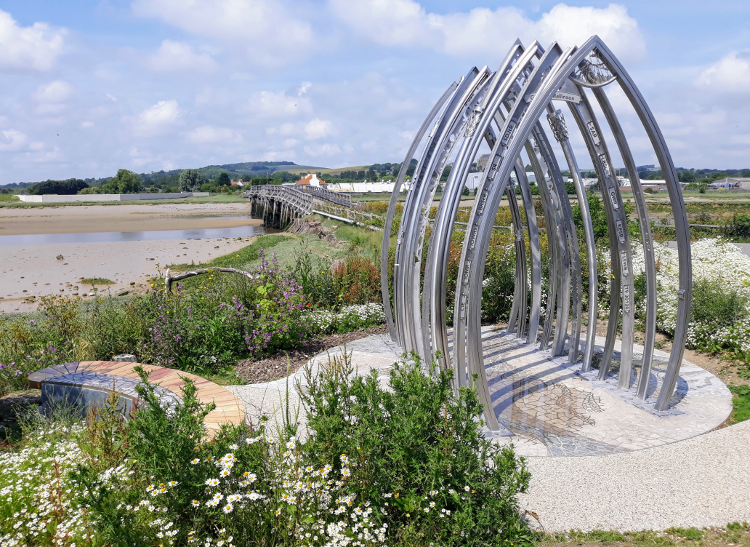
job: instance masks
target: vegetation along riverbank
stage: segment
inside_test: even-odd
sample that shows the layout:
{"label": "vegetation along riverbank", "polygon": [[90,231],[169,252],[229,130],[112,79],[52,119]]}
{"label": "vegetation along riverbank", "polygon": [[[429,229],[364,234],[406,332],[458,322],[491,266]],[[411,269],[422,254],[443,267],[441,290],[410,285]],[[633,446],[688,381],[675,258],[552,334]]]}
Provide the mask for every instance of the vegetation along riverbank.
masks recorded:
{"label": "vegetation along riverbank", "polygon": [[[191,372],[223,384],[256,383],[284,377],[327,348],[384,330],[380,291],[380,267],[393,271],[393,255],[387,265],[379,263],[381,240],[377,218],[367,228],[313,216],[305,218],[305,230],[252,237],[197,263],[174,256],[153,263],[152,273],[141,294],[86,297],[67,295],[41,297],[38,312],[0,315],[0,402],[4,442],[0,458],[0,537],[6,545],[419,545],[528,545],[532,544],[717,545],[724,541],[747,543],[748,529],[741,523],[714,530],[673,529],[662,532],[595,532],[546,535],[531,530],[515,501],[528,488],[529,475],[523,460],[483,439],[476,419],[482,411],[472,388],[453,395],[448,375],[421,373],[428,364],[405,360],[391,370],[387,389],[373,376],[354,376],[347,356],[337,356],[319,369],[306,368],[306,388],[297,388],[308,417],[301,424],[290,413],[279,427],[263,421],[227,427],[208,442],[201,418],[211,409],[196,399],[194,386],[187,382],[177,411],[165,412],[146,376],[139,388],[142,406],[124,421],[114,393],[105,407],[83,418],[74,408],[59,406],[40,416],[38,395],[25,387],[28,372],[69,361],[108,360],[117,354],[132,353],[138,361]],[[693,249],[696,292],[689,340],[694,356],[714,355],[711,366],[735,393],[733,422],[750,418],[750,351],[745,345],[750,303],[750,259],[719,237],[696,239]],[[482,321],[503,324],[509,313],[514,281],[514,242],[510,231],[499,227],[493,235],[483,291]],[[608,301],[607,235],[595,213],[601,302]],[[668,347],[674,307],[668,297],[659,303],[660,346]],[[447,287],[455,286],[463,231],[457,226],[450,249]],[[673,280],[673,253],[665,246],[660,252],[659,281],[666,295]],[[166,279],[201,267],[210,272],[176,281],[168,291]],[[376,201],[361,204],[369,212],[382,216],[387,204]],[[495,225],[509,226],[510,211],[501,207]],[[249,274],[221,273],[211,268],[231,268]],[[465,222],[469,208],[460,209],[458,221]],[[542,229],[542,257],[547,257],[546,238]]]}

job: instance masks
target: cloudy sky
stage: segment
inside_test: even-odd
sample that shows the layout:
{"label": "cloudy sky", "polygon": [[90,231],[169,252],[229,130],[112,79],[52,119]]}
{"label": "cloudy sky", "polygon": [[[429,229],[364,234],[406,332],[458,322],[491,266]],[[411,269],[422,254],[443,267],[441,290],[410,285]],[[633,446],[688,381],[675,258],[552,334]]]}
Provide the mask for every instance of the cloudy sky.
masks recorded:
{"label": "cloudy sky", "polygon": [[[111,176],[119,167],[144,172],[244,161],[279,160],[328,167],[400,161],[422,119],[447,85],[474,65],[495,67],[517,36],[526,43],[537,37],[544,45],[556,40],[564,46],[579,44],[592,34],[599,34],[624,63],[643,92],[663,130],[678,167],[749,168],[750,162],[750,2],[730,0],[633,1],[613,5],[605,2],[539,2],[372,0],[28,0],[0,2],[0,184],[54,178]],[[638,164],[655,162],[624,103],[623,126],[633,133],[633,148]],[[620,106],[623,98],[614,93],[613,103]]]}

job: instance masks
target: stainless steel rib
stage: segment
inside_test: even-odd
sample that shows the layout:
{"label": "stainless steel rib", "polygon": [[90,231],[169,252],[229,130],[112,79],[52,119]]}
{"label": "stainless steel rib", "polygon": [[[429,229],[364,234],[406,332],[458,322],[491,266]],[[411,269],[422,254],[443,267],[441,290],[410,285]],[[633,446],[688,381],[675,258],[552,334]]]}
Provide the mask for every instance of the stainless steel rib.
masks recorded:
{"label": "stainless steel rib", "polygon": [[[383,242],[381,279],[384,304],[391,335],[405,350],[416,350],[426,360],[437,359],[442,369],[453,370],[455,390],[471,383],[474,376],[487,427],[502,430],[492,405],[492,394],[486,377],[482,347],[482,290],[490,240],[500,202],[506,195],[512,219],[516,278],[507,330],[557,357],[568,353],[567,359],[588,372],[594,365],[596,328],[598,317],[598,282],[597,251],[589,201],[562,111],[554,106],[559,100],[567,103],[599,179],[609,235],[610,295],[606,335],[599,364],[599,379],[613,378],[612,365],[620,321],[622,325],[619,369],[615,376],[619,389],[631,389],[636,305],[633,264],[627,216],[607,143],[587,95],[592,94],[601,110],[629,175],[641,231],[646,280],[644,352],[635,395],[663,411],[669,406],[679,373],[687,330],[691,293],[691,265],[686,213],[674,166],[657,123],[631,78],[601,40],[594,35],[579,48],[563,49],[555,43],[545,50],[535,41],[527,50],[517,41],[496,71],[474,69],[445,92],[422,125],[402,165],[396,187],[400,189],[406,171],[419,146],[423,147],[404,206],[396,242],[393,284],[393,321],[388,280],[390,234],[397,204],[396,192],[390,202]],[[675,221],[680,268],[677,326],[667,372],[656,399],[648,392],[655,333],[657,292],[653,246],[647,208],[628,140],[604,89],[615,82],[622,88],[649,136],[667,183]],[[450,349],[447,274],[454,228],[468,174],[483,143],[492,150],[479,182],[463,238],[453,305],[452,353]],[[524,151],[535,174],[548,241],[549,259],[548,291],[542,319],[542,259],[535,198],[526,174],[522,155]],[[559,149],[572,178],[581,226],[576,225],[573,208],[554,148]],[[453,157],[453,168],[446,182],[428,237],[430,211],[444,166]],[[585,241],[587,268],[583,272],[578,230]],[[584,295],[584,274],[588,279],[588,292]],[[584,322],[587,326],[584,342],[581,333]],[[545,125],[555,138],[549,139]]]}
{"label": "stainless steel rib", "polygon": [[[397,332],[394,324],[388,275],[389,271],[390,239],[396,207],[403,183],[417,149],[430,125],[447,100],[455,90],[458,84],[454,81],[446,90],[432,108],[416,135],[407,153],[406,158],[402,164],[394,187],[384,225],[384,232],[381,253],[381,290],[386,320],[390,335],[394,342],[403,344]],[[394,278],[396,273],[398,264],[394,264]]]}

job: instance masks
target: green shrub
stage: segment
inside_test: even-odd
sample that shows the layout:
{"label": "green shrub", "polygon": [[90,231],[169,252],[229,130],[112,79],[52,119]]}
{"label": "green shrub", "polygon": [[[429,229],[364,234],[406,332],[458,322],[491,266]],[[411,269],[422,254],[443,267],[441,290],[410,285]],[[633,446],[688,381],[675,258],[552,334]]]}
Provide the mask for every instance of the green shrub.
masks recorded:
{"label": "green shrub", "polygon": [[689,540],[698,541],[703,538],[703,533],[701,530],[694,528],[676,528],[668,528],[666,532],[676,536],[683,537]]}
{"label": "green shrub", "polygon": [[306,250],[304,245],[297,252],[294,266],[289,270],[292,277],[300,284],[303,293],[312,306],[319,309],[335,310],[342,304],[333,278],[330,261],[316,256]]}
{"label": "green shrub", "polygon": [[333,261],[312,256],[301,248],[290,273],[299,284],[312,307],[319,309],[337,310],[346,305],[364,304],[381,301],[380,284],[380,272],[378,264],[369,257],[354,253],[347,255],[343,260]]}
{"label": "green shrub", "polygon": [[715,327],[732,326],[748,316],[748,299],[737,290],[725,286],[715,280],[695,280],[693,286],[691,312],[692,320],[699,323],[710,324]]}
{"label": "green shrub", "polygon": [[734,215],[731,224],[726,227],[725,231],[728,236],[744,239],[750,238],[750,215],[741,213]]}
{"label": "green shrub", "polygon": [[239,358],[293,348],[308,335],[309,327],[301,318],[305,308],[304,297],[298,284],[287,274],[279,270],[274,259],[270,264],[259,249],[260,264],[252,270],[250,277],[232,276],[230,280],[223,274],[213,273],[198,277],[201,283],[186,291],[178,284],[175,294],[162,289],[152,293],[142,304],[151,321],[147,336],[138,344],[137,351],[146,362],[188,371],[206,371],[215,372],[236,363]]}
{"label": "green shrub", "polygon": [[515,495],[527,489],[529,477],[522,460],[516,458],[511,448],[498,448],[482,437],[479,420],[481,407],[474,389],[462,388],[457,398],[452,393],[450,373],[437,371],[434,364],[428,374],[424,373],[416,356],[413,363],[396,363],[390,375],[390,391],[382,388],[374,371],[367,377],[354,376],[350,358],[336,357],[315,377],[307,370],[306,387],[301,393],[308,415],[309,439],[302,448],[306,457],[317,466],[329,465],[336,471],[349,469],[351,493],[359,500],[372,502],[377,520],[388,523],[388,537],[402,545],[499,545],[505,542],[526,542],[531,537],[516,508]]}
{"label": "green shrub", "polygon": [[484,276],[485,280],[482,287],[482,320],[489,322],[507,321],[511,310],[515,286],[515,245],[513,235],[508,232],[496,232],[492,236],[491,242],[485,266]]}
{"label": "green shrub", "polygon": [[49,409],[46,415],[41,415],[35,406],[18,416],[23,433],[23,440],[11,450],[0,452],[0,490],[3,496],[0,506],[0,545],[45,545],[64,544],[74,537],[82,541],[86,536],[86,531],[91,531],[92,520],[86,509],[74,500],[71,492],[78,489],[67,477],[84,456],[76,441],[81,432],[80,415],[75,408],[59,406]]}

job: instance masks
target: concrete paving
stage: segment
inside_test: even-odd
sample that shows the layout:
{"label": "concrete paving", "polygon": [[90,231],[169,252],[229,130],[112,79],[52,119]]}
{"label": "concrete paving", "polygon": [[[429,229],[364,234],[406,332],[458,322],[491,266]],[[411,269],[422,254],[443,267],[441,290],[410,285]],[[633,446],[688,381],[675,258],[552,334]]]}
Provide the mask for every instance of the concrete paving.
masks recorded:
{"label": "concrete paving", "polygon": [[[549,532],[561,532],[576,529],[587,531],[595,529],[627,531],[650,530],[663,530],[670,527],[695,527],[724,526],[730,522],[750,522],[750,462],[747,455],[750,445],[750,420],[676,443],[634,452],[574,458],[526,458],[532,476],[528,494],[520,496],[520,508],[536,513],[543,529]],[[534,519],[530,519],[531,526],[540,526]]]}
{"label": "concrete paving", "polygon": [[[486,360],[492,390],[501,396],[492,398],[499,421],[515,435],[493,439],[493,443],[510,444],[524,457],[532,476],[529,492],[519,497],[520,508],[536,514],[539,520],[529,517],[531,525],[552,533],[576,529],[634,530],[716,526],[735,521],[750,521],[750,464],[747,456],[750,445],[750,421],[715,431],[731,411],[731,394],[716,377],[686,360],[680,372],[681,381],[669,413],[656,413],[649,407],[653,402],[642,403],[622,391],[574,370],[576,366],[529,348],[495,328],[487,327],[483,332]],[[288,378],[262,384],[228,387],[245,405],[247,418],[255,424],[262,414],[268,416],[272,424],[282,425],[286,410],[285,395],[288,389],[290,413],[304,423],[304,411],[293,386],[306,384],[302,370]],[[403,352],[386,335],[354,341],[346,346],[358,375],[375,368],[384,387],[391,367]],[[314,357],[310,364],[314,372],[344,351],[342,346]],[[657,350],[650,398],[659,393],[659,363],[669,356]],[[524,354],[530,362],[519,364],[518,358]]]}

